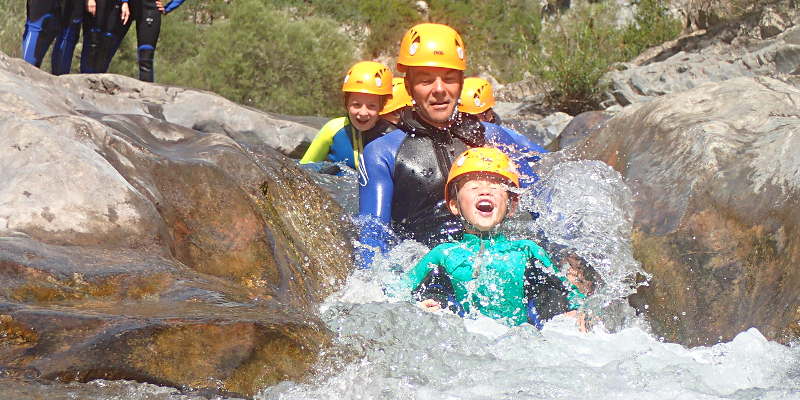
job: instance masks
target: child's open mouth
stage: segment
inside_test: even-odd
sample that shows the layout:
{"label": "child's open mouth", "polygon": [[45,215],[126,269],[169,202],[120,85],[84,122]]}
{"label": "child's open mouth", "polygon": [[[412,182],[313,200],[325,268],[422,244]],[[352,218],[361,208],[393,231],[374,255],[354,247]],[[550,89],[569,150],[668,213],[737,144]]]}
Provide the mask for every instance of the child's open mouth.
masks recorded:
{"label": "child's open mouth", "polygon": [[476,208],[482,213],[491,213],[495,207],[493,203],[491,201],[487,200],[482,200],[477,203]]}

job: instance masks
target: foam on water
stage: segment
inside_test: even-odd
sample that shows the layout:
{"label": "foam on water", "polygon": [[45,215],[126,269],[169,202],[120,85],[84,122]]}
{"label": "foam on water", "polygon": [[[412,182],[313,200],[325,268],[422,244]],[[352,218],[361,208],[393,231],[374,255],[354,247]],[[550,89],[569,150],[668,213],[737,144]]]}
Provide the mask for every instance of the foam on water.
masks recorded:
{"label": "foam on water", "polygon": [[428,313],[407,301],[389,298],[373,288],[379,283],[362,270],[348,281],[347,287],[325,306],[323,317],[331,329],[338,333],[337,350],[325,356],[324,371],[310,382],[302,384],[287,382],[268,389],[259,395],[260,399],[547,399],[581,398],[586,399],[629,399],[635,396],[646,399],[800,399],[800,347],[790,347],[767,341],[755,328],[743,332],[730,342],[708,347],[687,348],[680,345],[660,342],[643,327],[632,325],[611,334],[599,325],[590,333],[579,333],[572,318],[561,316],[547,323],[541,333],[529,325],[508,328],[489,319],[465,320],[446,312]]}

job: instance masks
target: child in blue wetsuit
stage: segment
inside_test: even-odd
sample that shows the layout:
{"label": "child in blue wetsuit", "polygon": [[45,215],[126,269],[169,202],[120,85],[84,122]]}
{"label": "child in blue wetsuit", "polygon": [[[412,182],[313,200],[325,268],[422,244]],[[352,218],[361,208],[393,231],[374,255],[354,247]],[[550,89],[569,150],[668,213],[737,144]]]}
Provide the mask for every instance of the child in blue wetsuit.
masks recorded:
{"label": "child in blue wetsuit", "polygon": [[445,188],[445,203],[451,213],[462,218],[466,227],[461,241],[441,244],[432,249],[405,277],[406,283],[424,308],[431,310],[448,308],[457,313],[477,312],[510,325],[518,325],[527,322],[541,328],[544,321],[556,315],[575,309],[584,295],[564,277],[557,275],[558,269],[543,249],[531,240],[508,240],[498,229],[507,216],[514,213],[517,201],[515,194],[508,190],[509,186],[519,187],[519,176],[514,165],[506,155],[497,148],[477,147],[466,151],[456,158],[450,170]]}
{"label": "child in blue wetsuit", "polygon": [[342,88],[347,116],[334,119],[325,124],[300,160],[300,165],[318,163],[322,161],[343,162],[351,168],[359,170],[363,168],[362,156],[364,147],[373,140],[394,129],[393,125],[381,118],[379,114],[392,96],[392,73],[387,67],[380,63],[369,61],[364,61],[354,64],[346,75]]}

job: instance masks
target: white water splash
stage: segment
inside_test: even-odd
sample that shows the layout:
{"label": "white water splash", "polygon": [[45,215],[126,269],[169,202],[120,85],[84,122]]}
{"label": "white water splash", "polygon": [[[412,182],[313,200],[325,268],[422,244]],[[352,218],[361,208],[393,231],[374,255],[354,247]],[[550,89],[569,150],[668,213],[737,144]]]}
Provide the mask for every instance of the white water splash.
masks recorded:
{"label": "white water splash", "polygon": [[591,298],[599,313],[616,314],[610,328],[605,317],[588,333],[579,332],[573,319],[562,315],[547,323],[541,332],[529,325],[508,328],[486,318],[462,319],[447,312],[427,313],[411,303],[409,294],[393,290],[399,271],[411,268],[428,249],[418,243],[404,242],[377,263],[371,271],[355,271],[343,289],[329,298],[321,308],[324,321],[337,335],[337,350],[323,356],[321,373],[306,383],[285,382],[261,392],[257,399],[583,399],[697,399],[784,400],[800,398],[800,346],[786,346],[766,340],[755,328],[741,333],[730,342],[692,349],[659,341],[638,318],[633,318],[623,298],[634,290],[631,277],[642,270],[631,255],[631,194],[616,172],[599,162],[582,161],[559,164],[542,177],[538,198],[523,201],[523,209],[543,214],[536,222],[523,218],[509,225],[514,236],[529,237],[542,230],[552,241],[573,250],[594,265],[606,284]]}

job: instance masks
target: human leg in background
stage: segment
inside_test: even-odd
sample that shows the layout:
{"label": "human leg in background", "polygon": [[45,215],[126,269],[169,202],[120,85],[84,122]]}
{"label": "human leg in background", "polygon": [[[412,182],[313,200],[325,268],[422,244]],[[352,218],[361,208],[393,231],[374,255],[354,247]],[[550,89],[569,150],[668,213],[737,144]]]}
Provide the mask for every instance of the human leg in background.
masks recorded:
{"label": "human leg in background", "polygon": [[139,79],[143,81],[154,82],[154,57],[157,43],[160,32],[161,20],[161,11],[159,10],[155,0],[134,0],[134,15],[136,15],[137,31],[137,55],[139,67]]}
{"label": "human leg in background", "polygon": [[85,13],[85,0],[64,0],[62,11],[61,29],[56,39],[51,58],[52,72],[55,76],[69,73],[71,69],[74,50],[79,37],[83,17]]}
{"label": "human leg in background", "polygon": [[27,15],[22,43],[22,58],[29,63],[39,68],[50,45],[58,33],[60,28],[61,10],[58,0],[28,0],[26,5]]}

